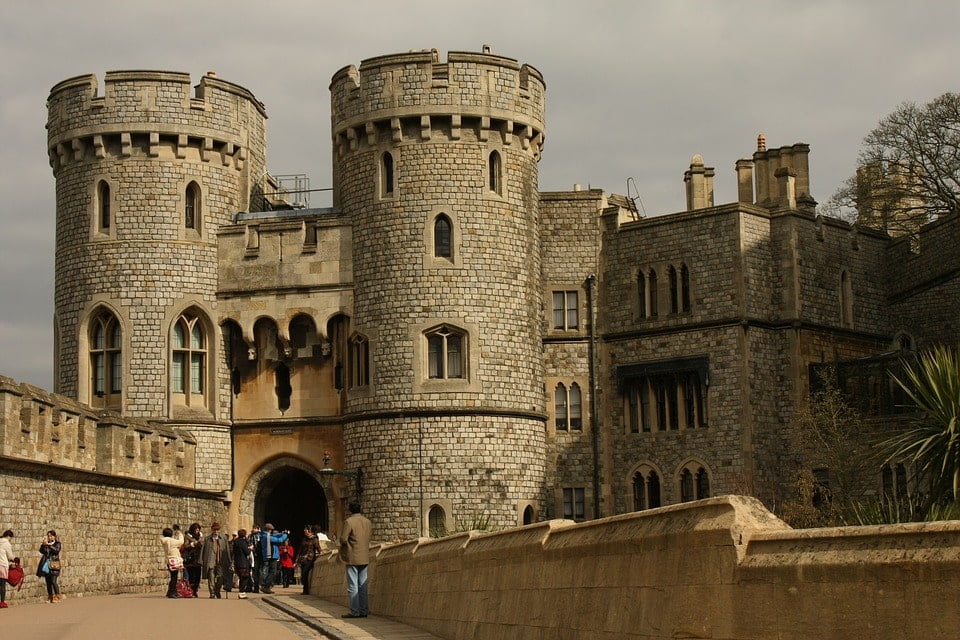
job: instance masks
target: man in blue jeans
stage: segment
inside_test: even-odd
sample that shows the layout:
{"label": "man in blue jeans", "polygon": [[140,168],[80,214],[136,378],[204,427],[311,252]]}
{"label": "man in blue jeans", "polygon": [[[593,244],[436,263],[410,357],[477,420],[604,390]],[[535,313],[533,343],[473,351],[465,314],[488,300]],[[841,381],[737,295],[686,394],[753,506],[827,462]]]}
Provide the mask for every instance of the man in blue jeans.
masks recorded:
{"label": "man in blue jeans", "polygon": [[369,612],[367,574],[367,566],[369,562],[369,550],[372,532],[372,522],[360,513],[361,509],[360,504],[353,501],[349,506],[351,514],[344,522],[340,537],[340,558],[347,564],[347,575],[350,612],[341,616],[345,618],[360,618],[367,617]]}
{"label": "man in blue jeans", "polygon": [[273,593],[272,588],[276,575],[279,558],[279,547],[288,537],[288,532],[274,533],[274,526],[267,522],[260,533],[261,569],[260,592],[268,594]]}

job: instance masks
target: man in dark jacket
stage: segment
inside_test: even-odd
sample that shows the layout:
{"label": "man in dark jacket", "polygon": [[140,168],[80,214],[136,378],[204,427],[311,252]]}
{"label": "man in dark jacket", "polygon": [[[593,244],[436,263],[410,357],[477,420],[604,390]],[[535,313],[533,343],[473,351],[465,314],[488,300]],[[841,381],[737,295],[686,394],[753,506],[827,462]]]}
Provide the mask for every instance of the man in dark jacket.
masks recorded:
{"label": "man in dark jacket", "polygon": [[210,598],[222,598],[221,592],[225,577],[231,574],[233,566],[233,556],[229,536],[220,532],[220,523],[214,522],[211,526],[211,532],[203,541],[201,555],[202,569],[207,578]]}
{"label": "man in dark jacket", "polygon": [[359,503],[353,502],[348,506],[351,514],[344,522],[340,537],[340,557],[346,564],[350,612],[341,617],[348,618],[356,618],[367,617],[369,610],[368,599],[367,566],[369,562],[369,550],[372,533],[372,522],[361,514],[361,508]]}

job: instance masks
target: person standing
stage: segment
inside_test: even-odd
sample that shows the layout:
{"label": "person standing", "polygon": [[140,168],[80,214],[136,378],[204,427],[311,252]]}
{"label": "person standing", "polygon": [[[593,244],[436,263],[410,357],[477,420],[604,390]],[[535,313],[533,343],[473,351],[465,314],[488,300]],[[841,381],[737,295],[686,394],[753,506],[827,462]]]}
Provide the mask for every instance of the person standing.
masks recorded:
{"label": "person standing", "polygon": [[38,565],[36,576],[45,578],[45,580],[49,603],[57,603],[61,601],[61,596],[58,581],[61,571],[60,555],[62,546],[54,529],[47,532],[38,550],[42,557]]}
{"label": "person standing", "polygon": [[301,582],[303,588],[302,595],[309,595],[310,581],[310,575],[315,561],[321,550],[320,549],[318,538],[315,534],[312,527],[304,526],[304,538],[297,559],[297,563],[300,568]]}
{"label": "person standing", "polygon": [[261,564],[260,589],[261,593],[269,594],[273,593],[272,588],[276,575],[279,558],[279,546],[288,538],[288,532],[274,533],[273,524],[265,523],[260,534]]}
{"label": "person standing", "polygon": [[11,541],[15,536],[12,530],[6,529],[0,537],[0,608],[9,608],[6,599],[6,590],[9,568],[14,564],[15,558]]}
{"label": "person standing", "polygon": [[254,525],[251,530],[249,537],[252,547],[250,556],[251,560],[251,571],[252,593],[260,593],[260,580],[262,557],[260,547],[260,536],[261,530],[258,525]]}
{"label": "person standing", "polygon": [[219,522],[212,522],[211,527],[211,532],[203,541],[201,555],[201,567],[207,578],[210,598],[221,598],[224,578],[228,575],[232,569],[233,560],[229,537],[220,531],[221,527]]}
{"label": "person standing", "polygon": [[202,528],[200,524],[195,522],[190,525],[187,532],[183,546],[182,556],[184,563],[184,570],[192,591],[194,599],[198,597],[201,574],[201,562],[200,557],[202,549]]}
{"label": "person standing", "polygon": [[290,544],[289,540],[285,540],[279,547],[279,563],[281,575],[281,583],[284,588],[288,588],[294,579],[295,558],[294,547]]}
{"label": "person standing", "polygon": [[174,524],[172,528],[164,528],[162,532],[161,543],[164,553],[167,568],[169,572],[169,578],[168,589],[166,595],[167,598],[180,598],[177,592],[176,585],[180,571],[183,567],[183,560],[180,553],[180,547],[183,545],[184,539],[178,524]]}
{"label": "person standing", "polygon": [[252,545],[250,541],[247,537],[247,533],[245,529],[240,529],[237,533],[237,538],[232,542],[233,550],[234,569],[238,579],[238,597],[241,599],[246,599],[248,594],[251,590],[251,555]]}
{"label": "person standing", "polygon": [[358,618],[367,617],[369,612],[367,573],[369,561],[369,550],[372,533],[372,522],[361,514],[361,506],[357,501],[349,504],[351,514],[343,523],[340,536],[340,557],[346,564],[347,584],[350,612],[341,616],[345,618]]}

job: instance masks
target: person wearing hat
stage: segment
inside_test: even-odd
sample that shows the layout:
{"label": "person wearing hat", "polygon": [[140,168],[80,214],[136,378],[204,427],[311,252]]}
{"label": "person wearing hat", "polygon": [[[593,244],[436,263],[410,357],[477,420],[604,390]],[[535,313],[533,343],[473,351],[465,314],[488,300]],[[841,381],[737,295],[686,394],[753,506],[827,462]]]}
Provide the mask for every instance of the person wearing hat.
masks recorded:
{"label": "person wearing hat", "polygon": [[272,523],[267,523],[263,526],[260,536],[261,565],[260,588],[261,593],[271,594],[277,571],[277,565],[280,557],[279,547],[288,537],[289,532],[275,533]]}
{"label": "person wearing hat", "polygon": [[201,556],[202,569],[207,579],[210,598],[222,598],[221,591],[224,585],[224,578],[231,575],[233,562],[232,553],[229,536],[221,532],[221,524],[214,521],[211,525],[211,533],[203,540]]}

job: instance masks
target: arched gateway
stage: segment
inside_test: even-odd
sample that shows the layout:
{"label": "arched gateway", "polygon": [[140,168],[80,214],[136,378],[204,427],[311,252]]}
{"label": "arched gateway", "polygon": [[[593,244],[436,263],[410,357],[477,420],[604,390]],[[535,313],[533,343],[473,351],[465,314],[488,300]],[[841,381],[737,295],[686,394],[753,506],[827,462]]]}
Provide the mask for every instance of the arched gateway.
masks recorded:
{"label": "arched gateway", "polygon": [[241,525],[272,523],[277,530],[289,530],[294,547],[299,547],[304,525],[317,525],[324,531],[328,531],[331,519],[328,495],[333,495],[329,480],[304,461],[289,456],[270,461],[251,475],[242,492],[239,511]]}

